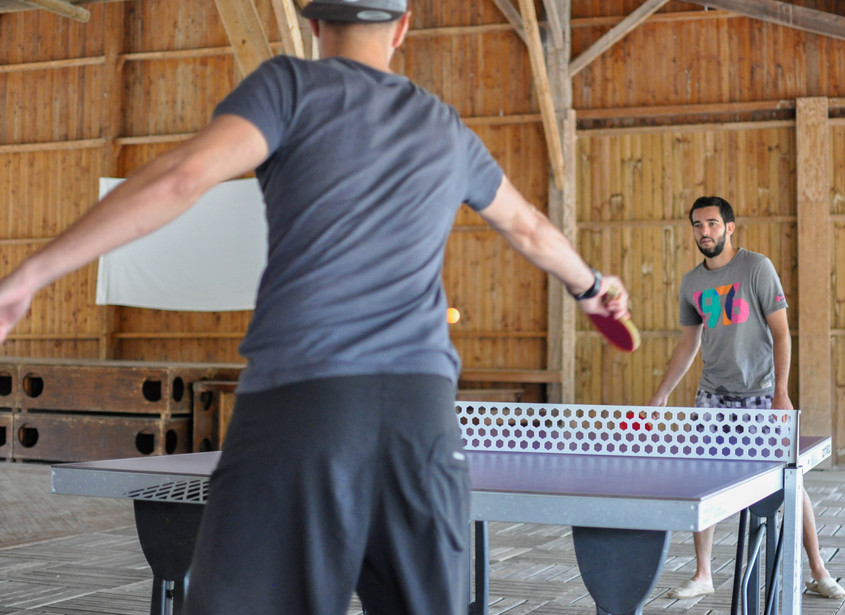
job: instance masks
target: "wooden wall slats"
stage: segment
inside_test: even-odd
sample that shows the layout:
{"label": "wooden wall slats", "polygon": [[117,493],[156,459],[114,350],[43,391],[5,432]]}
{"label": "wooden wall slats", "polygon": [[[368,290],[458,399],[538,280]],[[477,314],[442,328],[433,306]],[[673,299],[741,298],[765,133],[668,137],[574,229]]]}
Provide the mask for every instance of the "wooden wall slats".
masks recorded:
{"label": "wooden wall slats", "polygon": [[213,109],[231,89],[235,83],[229,78],[233,73],[232,57],[219,56],[186,60],[143,61],[128,63],[124,70],[127,87],[126,103],[127,111],[125,132],[127,136],[169,134],[197,131],[211,119]]}
{"label": "wooden wall slats", "polygon": [[[431,28],[436,28],[488,24],[506,23],[504,16],[491,0],[480,0],[476,2],[416,2],[411,5],[412,15],[412,28],[419,28],[424,27]],[[535,1],[538,11],[541,11],[541,3]]]}
{"label": "wooden wall slats", "polygon": [[0,214],[0,240],[38,240],[52,236],[61,231],[89,207],[97,191],[95,174],[99,172],[100,160],[98,151],[91,149],[66,151],[8,154],[0,155],[0,184],[3,188],[3,210]]}
{"label": "wooden wall slats", "polygon": [[[18,13],[4,14],[0,23],[0,64],[20,63],[34,61],[53,60],[94,55],[100,53],[103,41],[99,35],[101,23],[101,11],[92,11],[91,21],[84,24],[55,15],[46,11],[27,11]],[[34,38],[33,33],[42,33]]]}
{"label": "wooden wall slats", "polygon": [[[817,36],[747,18],[732,18],[681,22],[648,21],[592,63],[573,79],[575,108],[609,108],[656,104],[709,103],[746,100],[770,100],[800,97],[821,90],[831,96],[841,96],[845,89],[841,60],[845,42]],[[573,29],[573,54],[577,55],[605,32],[607,27]],[[810,55],[806,53],[810,41],[817,45],[819,53]]]}
{"label": "wooden wall slats", "polygon": [[510,115],[531,112],[537,109],[532,90],[531,67],[522,41],[513,32],[497,32],[482,35],[474,34],[447,39],[439,38],[408,38],[403,55],[404,67],[408,77],[423,87],[438,94],[445,102],[454,106],[462,116]]}
{"label": "wooden wall slats", "polygon": [[[3,120],[0,124],[0,142],[4,144],[76,140],[84,138],[96,132],[99,109],[91,88],[99,82],[101,68],[97,66],[71,67],[62,71],[44,70],[21,73],[0,73],[0,108],[3,112]],[[33,100],[39,101],[38,105],[31,104]]]}
{"label": "wooden wall slats", "polygon": [[[695,197],[719,193],[735,204],[741,219],[736,238],[740,245],[769,254],[780,274],[791,304],[790,324],[797,329],[796,166],[794,124],[743,124],[694,128],[648,127],[640,114],[635,132],[580,132],[577,144],[577,240],[586,257],[597,266],[622,273],[633,292],[633,315],[643,331],[643,348],[630,358],[613,352],[580,316],[577,322],[577,401],[645,403],[658,383],[678,336],[677,295],[681,276],[700,260],[685,215]],[[713,11],[713,17],[653,20],[637,29],[578,74],[574,81],[575,109],[584,111],[690,104],[737,104],[791,100],[809,94],[845,98],[845,43]],[[475,129],[526,197],[544,211],[548,197],[548,160],[524,45],[491,0],[473,2],[415,0],[412,25],[429,33],[411,37],[393,66],[453,105],[465,117],[502,118],[502,124],[480,123]],[[190,134],[209,120],[213,107],[235,83],[236,70],[214,1],[137,0],[127,5],[125,61],[120,77],[125,91],[116,167],[125,175],[175,143],[145,143],[150,137]],[[78,24],[37,10],[0,16],[0,65],[89,58],[90,64],[55,68],[35,66],[0,73],[0,145],[95,140],[101,137],[99,99],[103,89],[103,5],[92,4],[89,24]],[[444,280],[450,300],[464,315],[452,329],[465,365],[478,368],[545,369],[546,280],[484,227],[478,215],[462,207],[447,249]],[[0,194],[7,207],[0,214],[0,272],[80,215],[96,196],[102,153],[88,141],[87,148],[39,152],[0,153]],[[237,335],[245,329],[250,313],[175,313],[118,308],[113,332],[119,359],[237,362]],[[18,335],[2,353],[97,358],[103,314],[93,303],[96,268],[92,266],[39,294]],[[640,4],[640,0],[574,0],[573,56],[579,53]],[[835,396],[845,402],[845,285],[834,276],[833,313]],[[845,217],[845,127],[832,126],[831,214]],[[701,365],[696,364],[669,401],[684,406],[691,403]],[[279,41],[270,0],[255,0],[259,16],[271,41]],[[845,218],[832,225],[834,262],[845,257]],[[699,12],[701,7],[671,1],[659,13]],[[475,31],[433,32],[434,28],[492,26]],[[838,443],[845,441],[845,417],[837,415]],[[747,109],[733,117],[721,107],[725,122],[748,118]],[[595,26],[577,20],[598,17]],[[187,52],[169,58],[160,51]],[[534,1],[543,21],[543,2]]]}
{"label": "wooden wall slats", "polygon": [[117,335],[116,344],[119,357],[126,360],[212,363],[221,361],[235,363],[243,363],[243,358],[238,354],[237,349],[240,340],[224,339],[191,339],[187,337],[183,339],[122,339]]}
{"label": "wooden wall slats", "polygon": [[[133,0],[133,15],[130,21],[128,31],[128,43],[131,50],[137,52],[224,46],[228,45],[228,39],[213,0],[193,0],[189,3],[177,2],[163,2],[159,0]],[[97,7],[92,6],[92,15]]]}

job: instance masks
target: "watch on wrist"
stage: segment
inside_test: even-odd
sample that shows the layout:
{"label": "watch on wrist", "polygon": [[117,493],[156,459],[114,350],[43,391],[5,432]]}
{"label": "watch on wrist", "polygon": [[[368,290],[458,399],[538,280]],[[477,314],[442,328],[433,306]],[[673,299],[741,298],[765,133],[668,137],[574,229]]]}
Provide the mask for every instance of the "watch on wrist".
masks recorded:
{"label": "watch on wrist", "polygon": [[595,277],[593,285],[588,289],[578,294],[572,294],[572,297],[577,301],[579,301],[592,298],[598,295],[601,287],[602,275],[599,271],[592,267],[590,268]]}

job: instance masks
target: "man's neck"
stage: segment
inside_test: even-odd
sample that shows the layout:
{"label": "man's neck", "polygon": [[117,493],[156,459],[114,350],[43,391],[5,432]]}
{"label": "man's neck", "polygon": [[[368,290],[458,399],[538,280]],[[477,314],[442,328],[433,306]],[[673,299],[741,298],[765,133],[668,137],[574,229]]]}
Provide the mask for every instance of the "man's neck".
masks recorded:
{"label": "man's neck", "polygon": [[386,57],[381,49],[377,48],[373,49],[354,45],[321,45],[320,58],[338,57],[349,59],[383,72],[391,72],[389,64],[389,57]]}
{"label": "man's neck", "polygon": [[705,267],[709,270],[714,270],[725,266],[731,262],[738,250],[729,244],[726,244],[722,252],[718,256],[712,257],[705,257]]}
{"label": "man's neck", "polygon": [[324,27],[319,31],[318,39],[321,58],[337,57],[349,59],[366,65],[383,72],[390,72],[390,61],[394,50],[390,44],[390,31],[380,30],[371,30],[369,26],[353,26],[340,28]]}

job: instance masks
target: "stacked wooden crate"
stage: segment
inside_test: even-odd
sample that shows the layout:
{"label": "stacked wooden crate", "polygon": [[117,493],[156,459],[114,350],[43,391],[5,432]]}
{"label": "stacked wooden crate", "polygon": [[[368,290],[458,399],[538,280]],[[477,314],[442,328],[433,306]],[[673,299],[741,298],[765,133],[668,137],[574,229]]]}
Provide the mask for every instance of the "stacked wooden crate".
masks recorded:
{"label": "stacked wooden crate", "polygon": [[193,452],[204,452],[221,449],[225,437],[225,433],[234,407],[235,391],[237,383],[235,380],[204,380],[193,383],[193,395],[194,405],[193,418]]}
{"label": "stacked wooden crate", "polygon": [[0,359],[0,456],[7,459],[50,461],[76,461],[111,458],[184,453],[192,451],[193,383],[204,380],[236,379],[243,366],[231,364],[222,364],[30,359]]}

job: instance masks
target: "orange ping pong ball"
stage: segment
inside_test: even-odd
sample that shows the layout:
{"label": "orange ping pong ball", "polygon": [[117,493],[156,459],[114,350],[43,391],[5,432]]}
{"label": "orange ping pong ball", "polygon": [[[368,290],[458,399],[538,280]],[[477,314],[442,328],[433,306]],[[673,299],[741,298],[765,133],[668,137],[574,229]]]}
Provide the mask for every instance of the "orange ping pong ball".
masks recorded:
{"label": "orange ping pong ball", "polygon": [[446,317],[447,315],[447,321],[449,324],[453,324],[457,323],[460,319],[461,315],[459,310],[453,307],[447,309]]}

